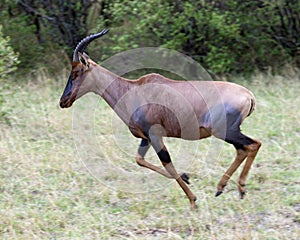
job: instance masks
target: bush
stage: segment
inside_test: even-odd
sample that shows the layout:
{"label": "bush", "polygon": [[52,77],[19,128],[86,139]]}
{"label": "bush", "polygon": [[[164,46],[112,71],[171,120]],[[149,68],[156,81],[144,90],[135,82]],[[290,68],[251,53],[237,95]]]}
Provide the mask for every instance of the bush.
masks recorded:
{"label": "bush", "polygon": [[0,81],[6,77],[7,75],[8,74],[16,70],[17,69],[17,65],[19,62],[18,58],[18,54],[14,52],[14,51],[10,45],[9,42],[9,37],[5,37],[2,32],[2,27],[0,24]]}
{"label": "bush", "polygon": [[42,66],[47,68],[51,72],[56,73],[60,66],[65,66],[65,61],[58,63],[59,59],[65,59],[63,52],[67,52],[70,57],[77,42],[89,33],[96,32],[108,26],[114,30],[110,32],[110,37],[90,46],[91,53],[101,55],[102,59],[121,51],[140,47],[159,46],[176,50],[190,56],[211,72],[222,75],[227,74],[238,74],[247,75],[259,70],[266,71],[271,68],[277,71],[287,64],[300,67],[300,6],[297,0],[264,1],[258,0],[249,1],[231,0],[198,1],[194,0],[179,1],[163,0],[146,0],[142,1],[124,0],[81,1],[73,0],[67,4],[63,1],[42,1],[34,0],[14,1],[4,0],[4,4],[0,4],[0,15],[3,27],[3,31],[11,36],[11,46],[20,53],[19,59],[21,59],[23,72]]}
{"label": "bush", "polygon": [[[10,73],[17,69],[17,64],[19,63],[18,58],[18,54],[14,52],[12,48],[9,43],[9,37],[4,37],[4,36],[2,32],[2,27],[0,24],[0,82]],[[7,116],[6,118],[7,113],[4,109],[5,99],[3,95],[2,96],[2,91],[3,85],[0,85],[0,122],[5,122],[9,124]]]}
{"label": "bush", "polygon": [[184,53],[190,56],[214,73],[221,74],[231,73],[236,74],[252,73],[256,70],[265,70],[271,67],[277,69],[288,63],[299,63],[299,51],[300,21],[299,14],[300,8],[296,1],[283,0],[282,3],[276,2],[270,3],[258,0],[250,1],[233,0],[223,1],[197,1],[193,0],[179,1],[144,0],[144,1],[117,0],[110,3],[106,9],[110,16],[110,24],[118,28],[118,34],[112,37],[111,51],[121,51],[136,47],[151,46],[160,46],[170,48]]}

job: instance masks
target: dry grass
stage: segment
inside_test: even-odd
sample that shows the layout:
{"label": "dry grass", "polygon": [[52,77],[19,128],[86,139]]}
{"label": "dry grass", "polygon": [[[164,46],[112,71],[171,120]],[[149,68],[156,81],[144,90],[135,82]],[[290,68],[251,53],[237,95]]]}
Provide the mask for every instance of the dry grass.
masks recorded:
{"label": "dry grass", "polygon": [[[72,110],[61,110],[57,104],[66,79],[60,80],[59,84],[43,75],[35,82],[21,85],[13,84],[1,91],[7,101],[3,106],[10,124],[1,123],[0,168],[0,235],[2,239],[235,239],[300,239],[300,174],[300,151],[298,145],[300,141],[300,101],[299,92],[300,84],[297,80],[275,77],[271,80],[262,75],[257,75],[251,84],[243,83],[256,94],[258,105],[257,110],[243,125],[244,132],[261,140],[263,145],[249,176],[247,188],[249,192],[244,200],[239,199],[235,181],[238,175],[234,175],[223,195],[217,198],[214,197],[217,182],[234,157],[233,147],[213,138],[196,142],[189,142],[172,139],[166,141],[174,162],[178,169],[190,173],[191,181],[191,188],[198,197],[199,211],[190,212],[188,201],[175,183],[145,169],[140,169],[135,163],[133,158],[139,141],[131,136],[123,125],[117,120],[111,109],[95,96],[88,96],[78,101]],[[159,164],[154,152],[149,152],[148,159],[154,163]],[[92,109],[86,109],[91,103],[96,106]]]}

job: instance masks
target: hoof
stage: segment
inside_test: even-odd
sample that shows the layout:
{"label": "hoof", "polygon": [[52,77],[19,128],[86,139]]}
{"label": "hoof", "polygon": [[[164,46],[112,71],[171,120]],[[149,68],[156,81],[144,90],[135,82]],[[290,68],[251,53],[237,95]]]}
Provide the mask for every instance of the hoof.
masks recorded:
{"label": "hoof", "polygon": [[190,184],[188,175],[185,173],[184,172],[181,176],[182,180],[188,184]]}
{"label": "hoof", "polygon": [[218,191],[215,195],[215,197],[217,197],[223,193],[222,191]]}
{"label": "hoof", "polygon": [[190,205],[190,209],[193,211],[197,211],[198,207],[195,203]]}
{"label": "hoof", "polygon": [[247,192],[242,191],[244,192],[240,192],[240,199],[244,199],[244,197],[246,193]]}

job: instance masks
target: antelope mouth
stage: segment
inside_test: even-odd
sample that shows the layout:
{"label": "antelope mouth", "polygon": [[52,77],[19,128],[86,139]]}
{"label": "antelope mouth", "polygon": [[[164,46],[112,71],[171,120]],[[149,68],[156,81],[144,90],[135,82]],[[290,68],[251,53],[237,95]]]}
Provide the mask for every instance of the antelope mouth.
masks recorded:
{"label": "antelope mouth", "polygon": [[63,108],[68,108],[72,106],[73,102],[74,102],[76,97],[72,97],[66,96],[68,97],[61,98],[60,101],[60,107]]}

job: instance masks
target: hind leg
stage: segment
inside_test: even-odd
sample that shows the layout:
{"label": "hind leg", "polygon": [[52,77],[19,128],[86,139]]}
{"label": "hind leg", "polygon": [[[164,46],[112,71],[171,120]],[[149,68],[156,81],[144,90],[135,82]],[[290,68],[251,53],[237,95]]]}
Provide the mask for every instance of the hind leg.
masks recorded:
{"label": "hind leg", "polygon": [[227,184],[228,181],[232,175],[237,169],[241,164],[247,156],[247,152],[245,150],[241,149],[237,149],[236,157],[234,161],[227,170],[222,177],[219,182],[217,186],[217,192],[214,196],[218,196],[222,194],[224,189]]}
{"label": "hind leg", "polygon": [[218,184],[216,196],[219,196],[223,191],[228,181],[232,175],[247,157],[246,163],[240,176],[239,181],[239,190],[241,198],[243,198],[245,194],[245,183],[247,175],[253,162],[261,144],[259,141],[252,139],[241,133],[240,129],[236,128],[235,130],[227,130],[225,141],[234,145],[236,149],[237,153],[236,157],[234,161],[222,177]]}
{"label": "hind leg", "polygon": [[247,154],[247,159],[239,178],[239,184],[238,186],[240,194],[240,197],[243,198],[245,194],[245,188],[246,178],[252,165],[254,160],[261,145],[261,144],[262,143],[257,140],[252,140],[255,142],[249,145],[245,146],[244,146],[246,150]]}

